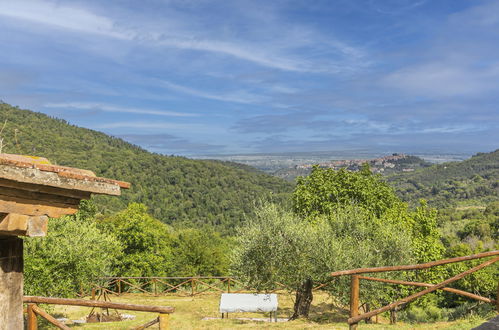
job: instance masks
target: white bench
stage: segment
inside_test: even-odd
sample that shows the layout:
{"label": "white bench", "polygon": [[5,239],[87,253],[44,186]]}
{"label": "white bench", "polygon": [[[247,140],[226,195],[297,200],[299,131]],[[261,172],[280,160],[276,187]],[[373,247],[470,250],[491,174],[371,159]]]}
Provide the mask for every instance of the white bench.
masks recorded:
{"label": "white bench", "polygon": [[231,293],[222,293],[220,301],[220,313],[222,313],[222,318],[224,318],[224,312],[228,319],[228,313],[239,312],[270,312],[270,318],[271,322],[273,314],[275,322],[277,322],[277,311],[278,305],[277,294],[253,294]]}

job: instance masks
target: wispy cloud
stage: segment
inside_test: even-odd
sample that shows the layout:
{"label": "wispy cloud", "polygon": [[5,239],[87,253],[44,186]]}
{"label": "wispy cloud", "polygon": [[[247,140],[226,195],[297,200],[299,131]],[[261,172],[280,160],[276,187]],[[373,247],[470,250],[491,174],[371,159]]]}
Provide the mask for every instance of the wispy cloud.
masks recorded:
{"label": "wispy cloud", "polygon": [[108,123],[98,124],[93,127],[103,129],[119,129],[124,128],[147,129],[166,129],[177,130],[200,131],[200,130],[207,131],[207,126],[200,124],[187,124],[167,122],[158,122],[136,121],[123,121],[119,122],[114,122]]}
{"label": "wispy cloud", "polygon": [[106,112],[127,113],[147,115],[163,116],[174,117],[193,117],[198,116],[197,114],[177,112],[164,110],[156,110],[137,108],[131,108],[99,103],[73,102],[69,102],[67,103],[48,103],[43,106],[46,108],[57,108],[68,109],[91,110],[96,110]]}
{"label": "wispy cloud", "polygon": [[247,92],[248,91],[238,91],[224,94],[220,93],[209,92],[181,85],[167,81],[163,80],[158,81],[159,86],[182,93],[198,97],[222,101],[231,102],[250,104],[263,102],[267,100],[267,98],[263,96]]}
{"label": "wispy cloud", "polygon": [[117,30],[112,19],[107,17],[95,14],[84,8],[73,6],[62,5],[58,2],[42,1],[0,1],[0,15],[8,17],[46,25],[80,32],[96,34],[121,39],[130,39],[134,37],[132,34]]}

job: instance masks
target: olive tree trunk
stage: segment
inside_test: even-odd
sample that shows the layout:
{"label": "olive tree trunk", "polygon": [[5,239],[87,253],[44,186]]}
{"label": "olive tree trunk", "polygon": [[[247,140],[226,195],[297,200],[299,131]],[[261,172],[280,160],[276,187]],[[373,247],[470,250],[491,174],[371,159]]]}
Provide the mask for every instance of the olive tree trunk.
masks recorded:
{"label": "olive tree trunk", "polygon": [[300,284],[296,292],[296,297],[294,307],[294,312],[290,319],[293,320],[304,317],[304,318],[308,318],[311,304],[313,297],[312,288],[313,290],[313,282],[310,278]]}

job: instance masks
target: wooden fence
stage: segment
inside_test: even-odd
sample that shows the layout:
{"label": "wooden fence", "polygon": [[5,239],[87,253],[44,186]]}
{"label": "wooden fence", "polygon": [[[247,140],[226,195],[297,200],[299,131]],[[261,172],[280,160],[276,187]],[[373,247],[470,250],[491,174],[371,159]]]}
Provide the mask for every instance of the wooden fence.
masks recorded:
{"label": "wooden fence", "polygon": [[[232,293],[253,292],[257,289],[246,286],[240,281],[233,277],[228,277],[200,276],[198,277],[107,277],[101,278],[94,282],[91,290],[86,292],[83,289],[78,295],[81,297],[90,295],[93,299],[97,296],[103,294],[120,295],[124,293],[142,293],[155,296],[170,294],[180,296],[194,296],[208,292]],[[276,282],[274,288],[267,292],[272,293],[283,290],[287,290],[292,291],[293,289],[281,283]],[[320,290],[329,284],[318,284],[313,290]]]}
{"label": "wooden fence", "polygon": [[[441,260],[422,264],[412,265],[394,266],[354,269],[335,272],[329,274],[333,277],[351,275],[350,302],[350,316],[348,323],[351,329],[356,329],[359,322],[370,318],[386,311],[391,311],[427,294],[437,290],[443,290],[454,293],[485,302],[495,304],[499,313],[499,282],[496,299],[494,300],[467,292],[445,287],[448,285],[470,274],[499,261],[499,251],[491,251],[478,254]],[[437,266],[452,263],[483,258],[493,257],[477,266],[476,266],[437,284],[433,284],[392,280],[362,276],[358,274],[385,272],[397,271],[426,269]],[[424,287],[428,288],[399,300],[390,304],[369,312],[364,313],[359,315],[359,303],[360,279],[394,284]]]}
{"label": "wooden fence", "polygon": [[77,299],[56,298],[32,296],[25,296],[22,301],[27,304],[27,330],[37,330],[38,326],[37,319],[38,315],[60,329],[69,330],[71,329],[40,308],[37,304],[47,304],[66,305],[92,307],[109,308],[119,310],[127,310],[148,312],[155,313],[159,313],[158,317],[143,325],[136,327],[135,330],[144,329],[158,323],[159,323],[159,330],[167,330],[169,327],[168,323],[170,314],[174,312],[174,307],[140,305],[119,303],[115,303],[108,301],[101,301]]}

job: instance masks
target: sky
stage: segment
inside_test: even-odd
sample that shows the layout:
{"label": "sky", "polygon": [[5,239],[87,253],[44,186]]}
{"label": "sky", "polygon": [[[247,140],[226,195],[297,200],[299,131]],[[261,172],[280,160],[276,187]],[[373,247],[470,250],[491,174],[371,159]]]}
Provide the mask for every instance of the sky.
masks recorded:
{"label": "sky", "polygon": [[67,120],[71,123],[117,136],[154,152],[189,156],[252,153],[279,153],[368,149],[374,151],[466,153],[499,149],[499,1],[463,0],[275,0],[271,1],[145,0],[141,1],[53,0],[0,0],[0,101]]}

